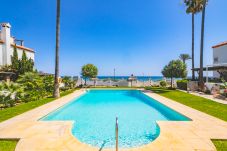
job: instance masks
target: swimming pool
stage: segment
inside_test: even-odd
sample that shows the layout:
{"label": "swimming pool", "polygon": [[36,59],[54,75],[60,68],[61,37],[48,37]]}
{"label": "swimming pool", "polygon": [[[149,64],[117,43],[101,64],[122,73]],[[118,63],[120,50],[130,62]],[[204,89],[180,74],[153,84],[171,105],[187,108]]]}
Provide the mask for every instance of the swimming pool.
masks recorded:
{"label": "swimming pool", "polygon": [[73,129],[72,130],[72,134],[80,141],[87,144],[98,147],[110,148],[114,147],[115,143],[115,120],[117,116],[119,120],[119,147],[124,148],[128,148],[135,147],[147,144],[156,139],[159,135],[160,131],[159,127],[155,121],[189,121],[190,119],[173,110],[153,99],[147,96],[138,90],[89,90],[87,93],[65,105],[41,119],[41,120],[46,121],[53,121],[60,120],[64,121],[69,120],[74,121]]}

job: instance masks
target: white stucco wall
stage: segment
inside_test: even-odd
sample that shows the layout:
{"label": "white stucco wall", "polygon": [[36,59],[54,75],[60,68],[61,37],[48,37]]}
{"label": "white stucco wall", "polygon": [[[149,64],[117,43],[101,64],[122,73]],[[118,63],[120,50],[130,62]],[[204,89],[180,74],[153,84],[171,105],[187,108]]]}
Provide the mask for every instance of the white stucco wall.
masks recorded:
{"label": "white stucco wall", "polygon": [[[227,45],[223,45],[225,46],[221,46],[217,48],[213,48],[213,64],[218,64],[227,63]],[[213,76],[215,77],[219,77],[219,73],[217,72],[213,72]]]}
{"label": "white stucco wall", "polygon": [[[11,46],[7,53],[10,57],[8,57],[9,59],[9,63],[7,64],[11,64],[11,56],[13,56],[14,46]],[[26,55],[29,60],[30,58],[34,60],[35,62],[34,58],[35,60],[34,56],[35,54],[36,53],[32,52],[25,50]],[[21,59],[23,51],[23,49],[17,48],[18,56],[19,59]],[[0,43],[0,57],[2,58],[3,57],[2,50],[3,52],[3,48],[2,45],[4,45]],[[4,65],[3,64],[2,60],[4,59],[1,59],[0,60],[0,65]]]}
{"label": "white stucco wall", "polygon": [[2,43],[0,43],[0,66],[3,64],[2,59],[3,61],[3,56],[2,52],[3,50]]}
{"label": "white stucco wall", "polygon": [[[14,44],[15,38],[13,37],[11,37],[11,33],[10,31],[11,27],[9,23],[1,23],[0,26],[1,29],[0,34],[0,40],[4,43],[0,43],[0,66],[3,65],[10,65],[11,63],[11,57],[13,54],[14,48],[15,42]],[[35,59],[34,57],[35,53],[30,49],[23,46],[17,45],[17,49],[19,60],[22,56],[23,50],[24,50],[28,58],[29,60],[30,58],[34,60]]]}
{"label": "white stucco wall", "polygon": [[[29,51],[27,51],[25,50],[26,55],[29,60],[30,58],[34,60],[34,53],[33,53]],[[23,49],[17,48],[18,56],[19,59],[22,57]],[[11,46],[11,52],[10,50],[11,53],[11,57],[13,54],[14,48],[12,47],[14,46]]]}

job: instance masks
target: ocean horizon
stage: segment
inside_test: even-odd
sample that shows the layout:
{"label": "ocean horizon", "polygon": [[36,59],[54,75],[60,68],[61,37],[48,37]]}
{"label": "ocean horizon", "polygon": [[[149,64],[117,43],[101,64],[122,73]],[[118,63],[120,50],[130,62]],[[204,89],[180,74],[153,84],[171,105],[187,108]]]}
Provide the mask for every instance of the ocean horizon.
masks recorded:
{"label": "ocean horizon", "polygon": [[[154,81],[158,81],[163,80],[163,76],[134,76],[138,79],[136,80],[143,81],[148,81],[150,80]],[[97,76],[97,78],[102,80],[105,79],[109,79],[122,80],[126,80],[131,76]]]}

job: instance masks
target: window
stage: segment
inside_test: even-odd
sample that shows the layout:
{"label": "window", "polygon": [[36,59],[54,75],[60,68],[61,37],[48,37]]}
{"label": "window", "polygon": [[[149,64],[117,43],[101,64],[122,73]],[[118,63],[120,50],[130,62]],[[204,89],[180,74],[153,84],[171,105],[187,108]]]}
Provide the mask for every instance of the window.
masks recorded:
{"label": "window", "polygon": [[214,63],[218,63],[218,57],[215,57],[214,59]]}

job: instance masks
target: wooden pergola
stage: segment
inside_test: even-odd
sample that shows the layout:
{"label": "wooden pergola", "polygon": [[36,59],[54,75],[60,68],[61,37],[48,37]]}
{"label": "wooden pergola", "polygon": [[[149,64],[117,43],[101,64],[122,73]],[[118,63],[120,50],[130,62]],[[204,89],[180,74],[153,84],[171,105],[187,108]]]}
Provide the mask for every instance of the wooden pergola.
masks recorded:
{"label": "wooden pergola", "polygon": [[[223,65],[215,65],[213,66],[208,66],[203,68],[203,71],[208,71],[206,72],[211,71],[215,71],[219,73],[220,74],[220,78],[222,78],[227,81],[227,66]],[[192,70],[197,72],[199,75],[200,68],[196,68],[192,69]],[[207,74],[207,78],[208,80],[208,76]]]}
{"label": "wooden pergola", "polygon": [[16,74],[13,72],[0,72],[0,80],[4,80],[8,82],[8,81],[12,80],[15,76]]}

